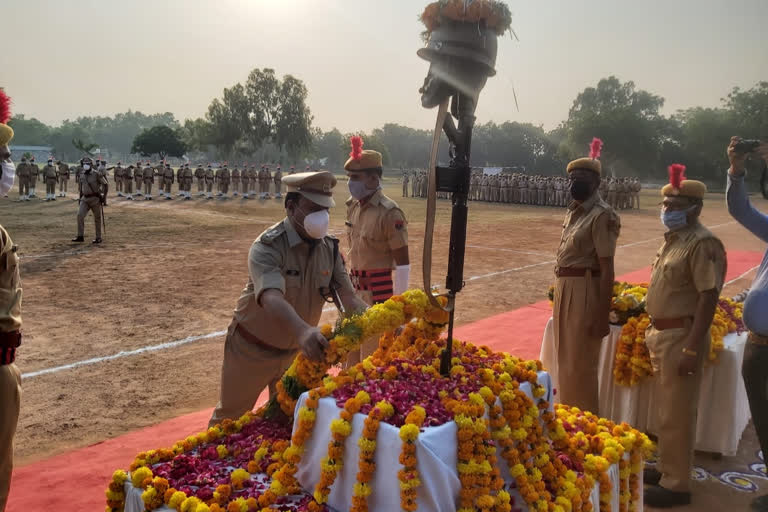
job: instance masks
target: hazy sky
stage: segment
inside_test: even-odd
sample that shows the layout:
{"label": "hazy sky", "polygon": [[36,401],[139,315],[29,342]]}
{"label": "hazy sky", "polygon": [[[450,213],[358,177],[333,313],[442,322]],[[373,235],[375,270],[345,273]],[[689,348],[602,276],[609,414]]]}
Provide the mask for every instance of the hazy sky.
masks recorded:
{"label": "hazy sky", "polygon": [[[251,68],[273,67],[279,75],[292,74],[306,82],[315,124],[326,130],[335,126],[344,131],[369,130],[388,121],[423,128],[433,127],[435,112],[422,109],[418,92],[429,65],[414,54],[421,45],[417,16],[428,0],[3,0],[0,5],[2,50],[0,54],[0,83],[14,100],[14,110],[52,124],[81,115],[109,115],[131,109],[149,113],[171,111],[180,119],[202,116],[213,97],[220,96],[223,88],[245,80]],[[500,41],[496,77],[490,79],[479,101],[478,122],[514,120],[553,127],[565,118],[577,93],[611,73],[666,98],[665,112],[698,105],[713,106],[735,86],[747,88],[768,77],[768,0],[510,0],[518,43],[508,35]],[[520,104],[517,112],[512,94],[513,83]]]}

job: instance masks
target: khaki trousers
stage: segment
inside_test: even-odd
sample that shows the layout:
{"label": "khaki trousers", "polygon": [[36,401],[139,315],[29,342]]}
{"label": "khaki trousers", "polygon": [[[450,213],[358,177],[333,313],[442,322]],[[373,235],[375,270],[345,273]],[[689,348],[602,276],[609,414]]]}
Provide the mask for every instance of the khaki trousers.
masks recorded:
{"label": "khaki trousers", "polygon": [[166,194],[170,194],[172,185],[172,181],[169,179],[168,179],[164,181],[164,191]]}
{"label": "khaki trousers", "polygon": [[30,182],[29,178],[21,177],[19,179],[19,195],[22,196],[29,195]]}
{"label": "khaki trousers", "polygon": [[91,198],[83,198],[80,202],[77,219],[77,236],[82,237],[84,236],[85,218],[90,210],[93,213],[95,224],[95,234],[96,238],[101,238],[102,232],[102,211],[99,198],[95,197]]}
{"label": "khaki trousers", "polygon": [[197,178],[197,188],[198,192],[203,192],[204,190],[204,188],[205,182],[203,178]]}
{"label": "khaki trousers", "polygon": [[129,179],[124,181],[124,193],[128,195],[132,195],[133,193],[133,179]]}
{"label": "khaki trousers", "polygon": [[211,193],[212,191],[214,182],[212,181],[206,181],[206,191],[207,193]]}
{"label": "khaki trousers", "polygon": [[235,420],[252,409],[264,388],[269,387],[271,397],[276,391],[276,384],[293,361],[298,352],[293,350],[283,351],[271,351],[247,341],[236,331],[237,323],[233,320],[229,327],[225,341],[221,377],[220,398],[209,422],[209,427],[213,426],[225,419]]}
{"label": "khaki trousers", "polygon": [[46,194],[49,195],[55,195],[56,191],[56,181],[54,180],[47,180],[46,183]]}
{"label": "khaki trousers", "polygon": [[5,510],[10,488],[13,464],[13,441],[17,426],[19,416],[21,396],[21,374],[15,364],[0,366],[0,512]]}
{"label": "khaki trousers", "polygon": [[599,414],[598,383],[598,374],[599,356],[602,339],[589,334],[589,328],[599,302],[599,277],[560,277],[556,279],[554,295],[554,307],[553,311],[555,342],[558,368],[558,393],[561,403]]}
{"label": "khaki trousers", "polygon": [[152,190],[153,181],[144,181],[144,194],[148,196],[151,196]]}
{"label": "khaki trousers", "polygon": [[658,448],[659,462],[657,468],[662,474],[660,485],[666,489],[688,493],[690,474],[693,462],[697,415],[697,408],[700,384],[705,352],[709,350],[709,334],[706,343],[707,349],[699,353],[697,370],[693,376],[678,376],[678,365],[684,356],[682,350],[689,328],[659,331],[650,326],[646,332],[646,341],[650,354],[654,374],[653,381],[654,389],[652,410],[655,416],[651,424],[658,437]]}
{"label": "khaki trousers", "polygon": [[59,191],[62,192],[67,192],[69,179],[67,178],[62,177],[60,178],[59,179]]}

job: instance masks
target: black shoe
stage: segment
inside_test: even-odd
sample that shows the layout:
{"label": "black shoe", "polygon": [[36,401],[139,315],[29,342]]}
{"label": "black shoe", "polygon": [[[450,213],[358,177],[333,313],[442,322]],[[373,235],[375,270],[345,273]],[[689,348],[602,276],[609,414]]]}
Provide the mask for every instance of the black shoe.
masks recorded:
{"label": "black shoe", "polygon": [[101,238],[97,238],[93,240],[92,239],[92,244],[100,244],[102,243],[102,239]]}
{"label": "black shoe", "polygon": [[764,495],[756,498],[752,501],[751,506],[751,510],[757,512],[768,512],[768,495]]}
{"label": "black shoe", "polygon": [[662,474],[659,471],[652,467],[646,467],[643,471],[643,483],[649,485],[657,486],[662,478]]}
{"label": "black shoe", "polygon": [[678,492],[669,490],[659,486],[646,488],[644,492],[644,504],[656,508],[670,508],[688,505],[691,503],[691,496],[690,492]]}
{"label": "black shoe", "polygon": [[74,238],[73,237],[72,242],[84,242],[84,237],[82,236],[78,236]]}

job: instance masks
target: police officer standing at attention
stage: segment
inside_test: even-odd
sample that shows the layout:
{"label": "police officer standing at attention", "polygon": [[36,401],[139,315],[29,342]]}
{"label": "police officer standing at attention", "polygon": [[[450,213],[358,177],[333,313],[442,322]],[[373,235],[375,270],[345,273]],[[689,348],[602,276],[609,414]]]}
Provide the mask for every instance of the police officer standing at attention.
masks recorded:
{"label": "police officer standing at attention", "polygon": [[[19,417],[21,396],[21,374],[14,362],[22,338],[20,330],[22,325],[21,312],[22,292],[19,273],[19,260],[17,249],[6,230],[0,225],[0,460],[0,512],[6,508],[13,467],[13,443]],[[0,88],[0,166],[2,170],[0,177],[0,196],[6,195],[13,185],[15,172],[8,144],[15,134],[8,124],[10,100]]]}
{"label": "police officer standing at attention", "polygon": [[133,194],[134,172],[134,167],[131,163],[127,168],[123,169],[123,181],[124,195],[127,200],[133,200]]}
{"label": "police officer standing at attention", "polygon": [[46,186],[46,194],[45,201],[56,201],[56,186],[58,177],[57,176],[58,172],[54,164],[53,158],[49,158],[46,165],[42,171],[43,179]]}
{"label": "police officer standing at attention", "polygon": [[84,171],[79,182],[79,209],[77,219],[77,236],[71,240],[74,242],[84,242],[84,236],[85,218],[90,210],[94,217],[96,238],[91,242],[99,245],[102,241],[102,217],[103,213],[102,208],[107,202],[108,185],[106,177],[96,170],[92,168],[92,161],[88,156],[81,161]]}
{"label": "police officer standing at attention", "polygon": [[332,287],[337,291],[345,310],[350,314],[366,308],[356,296],[338,249],[338,240],[328,236],[329,208],[336,206],[331,193],[337,179],[328,170],[290,175],[282,178],[288,192],[285,199],[286,218],[263,232],[251,246],[248,258],[249,280],[238,301],[225,341],[221,378],[220,399],[208,424],[212,426],[227,418],[236,419],[252,408],[262,390],[269,385],[271,395],[275,393],[275,386],[299,351],[312,360],[322,360],[328,342],[317,327],[322,311]]}
{"label": "police officer standing at attention", "polygon": [[660,216],[666,229],[665,240],[655,259],[646,300],[651,323],[646,333],[646,342],[650,355],[656,389],[651,409],[656,415],[655,430],[658,437],[658,466],[644,471],[645,482],[651,486],[645,489],[644,503],[650,507],[665,508],[690,504],[690,477],[692,468],[699,392],[702,370],[710,349],[710,329],[726,274],[726,255],[722,242],[699,222],[706,186],[700,181],[685,179],[685,166],[675,164],[670,167],[670,183],[662,187],[663,204]]}
{"label": "police officer standing at attention", "polygon": [[[346,222],[349,247],[350,272],[359,297],[369,305],[385,301],[393,295],[403,294],[408,287],[410,269],[408,247],[407,220],[395,201],[384,195],[381,188],[382,166],[382,155],[375,151],[362,149],[363,141],[361,137],[355,136],[351,138],[352,150],[344,168],[349,178],[349,189],[351,196],[347,201],[347,218]],[[375,350],[378,340],[369,340],[362,345],[359,353],[350,353],[349,364],[356,364]],[[394,283],[392,272],[395,268]]]}
{"label": "police officer standing at attention", "polygon": [[68,184],[70,177],[70,169],[68,165],[60,161],[57,161],[58,170],[57,173],[59,185],[59,190],[58,197],[65,197],[68,190]]}
{"label": "police officer standing at attention", "polygon": [[573,200],[568,207],[556,259],[553,317],[554,321],[555,345],[557,352],[557,385],[562,403],[598,414],[598,373],[599,355],[603,337],[609,333],[609,316],[614,284],[614,260],[616,244],[620,231],[620,219],[612,208],[601,199],[598,192],[601,172],[600,153],[603,142],[595,138],[591,145],[590,157],[577,159],[569,163],[567,167],[570,183],[570,194]]}

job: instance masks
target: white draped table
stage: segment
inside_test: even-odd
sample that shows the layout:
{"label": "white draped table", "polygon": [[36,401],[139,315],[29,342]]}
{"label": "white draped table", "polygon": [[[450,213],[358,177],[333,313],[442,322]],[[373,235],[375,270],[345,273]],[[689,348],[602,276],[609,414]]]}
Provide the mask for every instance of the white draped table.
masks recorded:
{"label": "white draped table", "polygon": [[[734,456],[737,452],[739,442],[751,416],[745,388],[741,374],[742,361],[747,340],[746,333],[740,335],[733,333],[724,338],[724,348],[715,364],[705,364],[700,390],[695,450],[717,453],[727,456]],[[650,376],[631,388],[615,384],[613,373],[615,354],[621,331],[621,326],[611,326],[611,333],[604,338],[600,354],[598,375],[599,387],[599,415],[617,422],[626,422],[640,430],[654,433],[653,396],[657,392],[654,379]],[[545,369],[550,370],[554,389],[558,389],[557,376],[557,361],[554,336],[553,320],[550,319],[545,329],[540,357]]]}

